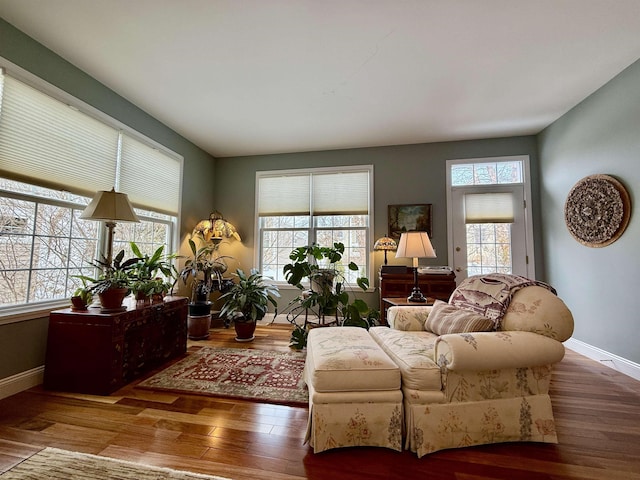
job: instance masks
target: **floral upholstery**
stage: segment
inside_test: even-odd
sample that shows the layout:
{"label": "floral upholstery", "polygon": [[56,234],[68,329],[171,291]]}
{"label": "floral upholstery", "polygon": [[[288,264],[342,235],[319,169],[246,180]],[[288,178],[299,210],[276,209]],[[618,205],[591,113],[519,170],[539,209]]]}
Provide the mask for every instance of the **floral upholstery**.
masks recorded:
{"label": "floral upholstery", "polygon": [[430,332],[412,332],[411,336],[403,332],[383,327],[377,327],[370,330],[371,335],[398,366],[402,375],[403,386],[419,390],[439,390],[441,386],[441,379],[440,368],[435,362],[434,358],[435,344],[438,337]]}
{"label": "floral upholstery", "polygon": [[573,332],[573,319],[570,312],[564,305],[561,299],[554,295],[549,295],[547,290],[538,286],[531,286],[518,291],[514,295],[509,308],[502,319],[501,329],[507,331],[527,331],[537,333],[554,339],[563,342],[570,338]]}
{"label": "floral upholstery", "polygon": [[369,333],[401,369],[405,424],[405,446],[421,456],[438,450],[490,443],[517,441],[557,442],[551,402],[548,394],[553,365],[564,357],[564,347],[561,342],[569,338],[573,330],[573,319],[569,310],[551,289],[533,285],[520,288],[514,293],[496,331],[448,334],[439,336],[424,330],[432,306],[390,307],[387,318],[391,327],[372,327]]}
{"label": "floral upholstery", "polygon": [[325,327],[312,329],[309,333],[307,341],[307,357],[305,365],[305,380],[309,389],[309,418],[306,439],[316,453],[334,448],[353,446],[379,446],[401,451],[402,447],[403,405],[400,370],[373,339],[366,330],[358,327]]}
{"label": "floral upholstery", "polygon": [[387,320],[390,327],[396,330],[405,331],[423,331],[426,320],[432,307],[430,306],[408,306],[410,307],[394,308],[390,308]]}

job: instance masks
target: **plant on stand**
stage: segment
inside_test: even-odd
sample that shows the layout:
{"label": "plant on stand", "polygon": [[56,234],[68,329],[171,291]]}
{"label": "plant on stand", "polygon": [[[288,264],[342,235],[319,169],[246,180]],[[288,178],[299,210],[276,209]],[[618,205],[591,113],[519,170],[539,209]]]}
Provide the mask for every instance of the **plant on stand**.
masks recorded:
{"label": "plant on stand", "polygon": [[[287,308],[291,313],[287,316],[294,327],[290,343],[291,347],[302,350],[306,345],[309,323],[306,319],[310,311],[317,316],[319,324],[325,325],[328,318],[334,318],[329,322],[345,326],[360,326],[366,328],[373,324],[378,316],[377,310],[371,310],[363,299],[350,299],[344,270],[359,271],[358,267],[353,261],[346,265],[341,263],[345,248],[343,243],[335,242],[330,248],[314,244],[295,248],[289,255],[291,262],[282,268],[286,281],[300,290],[300,295],[290,302]],[[356,277],[356,285],[365,292],[369,286],[369,280],[365,277]],[[303,311],[306,321],[301,325],[295,321]],[[308,282],[308,287],[303,285],[303,281]]]}
{"label": "plant on stand", "polygon": [[243,342],[253,341],[257,322],[263,319],[267,312],[270,303],[275,309],[277,315],[277,301],[275,297],[280,297],[278,287],[267,280],[254,268],[248,276],[239,268],[236,274],[238,280],[221,298],[224,302],[221,312],[221,316],[225,316],[233,321],[236,332],[236,341]]}

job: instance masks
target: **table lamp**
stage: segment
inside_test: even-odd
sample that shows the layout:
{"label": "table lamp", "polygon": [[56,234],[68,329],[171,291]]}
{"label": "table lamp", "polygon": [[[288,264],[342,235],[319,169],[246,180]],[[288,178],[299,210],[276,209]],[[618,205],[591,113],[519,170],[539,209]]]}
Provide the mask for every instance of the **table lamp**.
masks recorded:
{"label": "table lamp", "polygon": [[115,221],[124,222],[140,222],[126,194],[116,192],[113,187],[111,191],[98,191],[95,196],[80,215],[80,218],[93,220],[104,221],[108,230],[106,264],[110,266],[112,262],[113,230],[116,225]]}
{"label": "table lamp", "polygon": [[413,258],[414,287],[411,294],[406,300],[410,302],[425,303],[427,300],[419,289],[418,280],[418,258],[437,258],[429,238],[426,232],[415,231],[407,232],[401,234],[396,253],[396,258]]}
{"label": "table lamp", "polygon": [[387,251],[395,251],[397,248],[397,243],[392,238],[388,237],[381,237],[375,242],[373,247],[375,251],[384,251],[384,265],[387,265]]}

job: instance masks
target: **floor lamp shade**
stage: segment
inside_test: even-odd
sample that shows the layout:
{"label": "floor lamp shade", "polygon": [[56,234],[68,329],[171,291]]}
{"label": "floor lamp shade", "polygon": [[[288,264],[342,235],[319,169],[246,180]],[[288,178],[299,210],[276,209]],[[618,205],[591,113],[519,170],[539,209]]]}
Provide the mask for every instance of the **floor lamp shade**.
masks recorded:
{"label": "floor lamp shade", "polygon": [[95,196],[82,213],[80,218],[85,219],[109,221],[136,222],[140,221],[133,209],[126,194],[117,192],[113,189],[110,191],[98,191]]}
{"label": "floor lamp shade", "polygon": [[418,285],[418,274],[417,270],[419,258],[435,258],[436,255],[429,238],[426,232],[406,232],[401,234],[396,253],[397,258],[413,258],[414,288],[407,300],[411,302],[418,302],[422,303],[426,302],[426,298],[421,292]]}

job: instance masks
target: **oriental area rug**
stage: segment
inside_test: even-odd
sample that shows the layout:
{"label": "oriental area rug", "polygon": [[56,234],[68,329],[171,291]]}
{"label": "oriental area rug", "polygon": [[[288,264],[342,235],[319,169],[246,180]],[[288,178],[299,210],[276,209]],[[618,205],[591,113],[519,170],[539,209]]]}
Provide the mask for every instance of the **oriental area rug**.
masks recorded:
{"label": "oriental area rug", "polygon": [[224,477],[206,475],[141,464],[127,461],[51,448],[47,448],[37,453],[0,475],[0,480],[32,480],[36,479],[59,480],[85,480],[108,479],[131,480],[231,480]]}
{"label": "oriental area rug", "polygon": [[137,385],[137,388],[142,388],[190,394],[197,394],[233,398],[238,398],[270,403],[298,406],[306,406],[308,402],[308,391],[303,380],[303,373],[305,358],[305,352],[285,352],[250,349],[220,348],[204,347]]}

